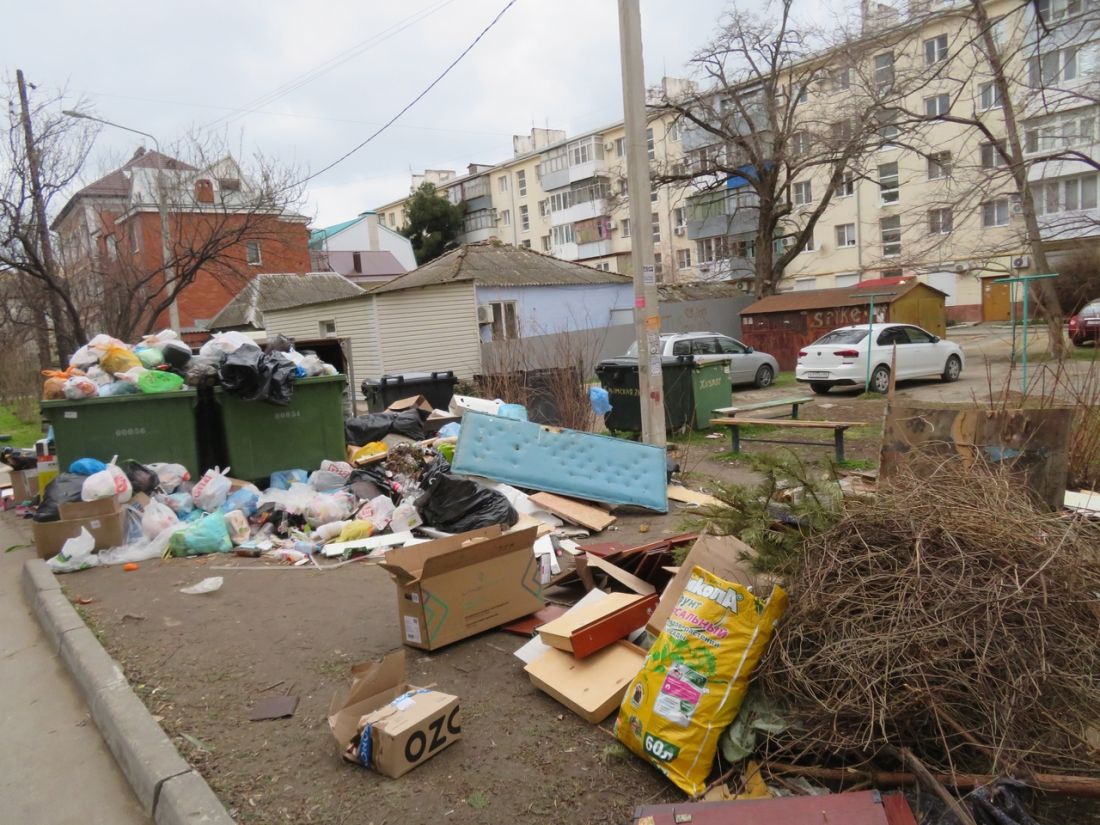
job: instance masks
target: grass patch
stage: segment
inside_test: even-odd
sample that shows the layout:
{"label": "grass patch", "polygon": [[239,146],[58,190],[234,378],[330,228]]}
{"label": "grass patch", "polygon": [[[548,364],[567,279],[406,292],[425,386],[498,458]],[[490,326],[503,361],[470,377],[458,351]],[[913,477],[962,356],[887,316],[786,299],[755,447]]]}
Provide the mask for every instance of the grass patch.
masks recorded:
{"label": "grass patch", "polygon": [[876,461],[869,459],[846,459],[845,461],[837,463],[836,468],[844,470],[854,470],[858,471],[875,469],[878,466]]}
{"label": "grass patch", "polygon": [[33,447],[35,441],[42,437],[42,430],[38,406],[35,404],[32,411],[20,411],[23,415],[17,414],[16,409],[11,406],[0,406],[0,434],[11,435],[11,440],[4,446],[21,447]]}
{"label": "grass patch", "polygon": [[781,388],[792,388],[798,386],[794,372],[780,372],[775,376],[771,386]]}
{"label": "grass patch", "polygon": [[[630,752],[621,744],[616,742],[606,745],[603,750],[601,757],[603,762],[608,762],[612,760],[619,760],[626,759],[630,756]],[[686,557],[686,549],[684,554]]]}
{"label": "grass patch", "polygon": [[472,808],[479,810],[483,809],[489,806],[490,802],[490,798],[487,793],[480,791],[476,791],[471,794],[467,800],[467,804]]}

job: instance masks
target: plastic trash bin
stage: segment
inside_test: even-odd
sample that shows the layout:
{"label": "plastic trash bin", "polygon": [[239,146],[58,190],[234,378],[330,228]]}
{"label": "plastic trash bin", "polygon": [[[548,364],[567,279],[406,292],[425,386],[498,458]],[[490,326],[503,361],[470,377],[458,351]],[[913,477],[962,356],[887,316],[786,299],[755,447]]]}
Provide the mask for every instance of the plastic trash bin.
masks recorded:
{"label": "plastic trash bin", "polygon": [[405,398],[422,395],[437,409],[447,409],[454,392],[458,379],[451,370],[436,372],[414,372],[392,375],[385,375],[377,379],[368,378],[362,382],[361,388],[370,412],[379,412],[385,410],[391,403]]}
{"label": "plastic trash bin", "polygon": [[[636,358],[614,358],[600,362],[596,367],[596,375],[609,395],[612,411],[605,415],[605,424],[611,430],[641,432],[641,410],[639,400],[638,362]],[[662,357],[663,386],[665,407],[666,429],[672,431],[690,428],[695,420],[692,398],[692,371],[695,366],[691,356]]]}
{"label": "plastic trash bin", "polygon": [[200,467],[194,410],[197,396],[195,390],[180,390],[166,393],[140,394],[79,400],[41,401],[42,412],[52,425],[60,469],[65,469],[75,460],[89,456],[106,462],[117,455],[120,462],[129,459],[143,463],[162,462],[183,464],[196,478]]}
{"label": "plastic trash bin", "polygon": [[714,409],[729,406],[731,402],[732,390],[728,362],[724,359],[717,357],[697,356],[691,374],[693,416],[695,429],[700,430],[709,428]]}
{"label": "plastic trash bin", "polygon": [[214,389],[214,400],[220,414],[220,435],[223,440],[221,452],[234,477],[256,482],[262,481],[275,471],[297,468],[314,471],[324,459],[345,460],[343,394],[346,384],[346,375],[335,375],[296,380],[293,397],[289,405],[279,406],[260,401],[244,401],[219,387]]}

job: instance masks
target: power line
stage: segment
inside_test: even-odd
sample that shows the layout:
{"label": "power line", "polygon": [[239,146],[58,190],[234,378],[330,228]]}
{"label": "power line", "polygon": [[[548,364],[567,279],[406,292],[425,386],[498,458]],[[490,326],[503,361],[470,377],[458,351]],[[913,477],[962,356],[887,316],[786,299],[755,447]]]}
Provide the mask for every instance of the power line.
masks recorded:
{"label": "power line", "polygon": [[321,169],[296,182],[293,186],[301,185],[330,170],[360,150],[380,135],[423,98],[455,68],[458,64],[497,23],[518,0],[510,0],[467,47],[422,91],[388,121],[364,140],[343,155]]}

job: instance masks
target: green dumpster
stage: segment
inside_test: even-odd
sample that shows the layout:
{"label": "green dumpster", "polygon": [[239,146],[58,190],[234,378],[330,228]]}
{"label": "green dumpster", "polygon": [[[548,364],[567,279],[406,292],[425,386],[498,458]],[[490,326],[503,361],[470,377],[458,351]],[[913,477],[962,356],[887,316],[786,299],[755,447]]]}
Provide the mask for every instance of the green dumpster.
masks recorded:
{"label": "green dumpster", "polygon": [[200,471],[194,411],[197,393],[191,389],[172,392],[70,400],[42,401],[41,410],[52,426],[60,469],[64,470],[75,460],[88,457],[107,462],[116,454],[120,461],[132,459],[142,463],[162,462],[183,464],[194,476]]}
{"label": "green dumpster", "polygon": [[720,358],[708,359],[704,356],[695,358],[695,366],[691,373],[693,413],[694,426],[698,431],[709,428],[714,409],[730,406],[732,391],[728,362]]}
{"label": "green dumpster", "polygon": [[244,401],[219,387],[214,389],[214,399],[221,418],[222,454],[234,477],[252,481],[262,481],[275,471],[297,468],[311,471],[318,468],[322,460],[345,460],[343,394],[346,387],[346,376],[339,375],[301,379],[296,382],[290,405],[280,406],[260,401]]}
{"label": "green dumpster", "polygon": [[[605,415],[605,423],[609,430],[635,432],[641,431],[641,413],[639,397],[638,362],[636,358],[615,358],[602,361],[596,367],[596,374],[604,389],[608,392],[612,410]],[[684,430],[692,426],[695,416],[692,401],[692,378],[693,362],[691,356],[662,357],[663,388],[664,393],[666,429],[672,431]]]}

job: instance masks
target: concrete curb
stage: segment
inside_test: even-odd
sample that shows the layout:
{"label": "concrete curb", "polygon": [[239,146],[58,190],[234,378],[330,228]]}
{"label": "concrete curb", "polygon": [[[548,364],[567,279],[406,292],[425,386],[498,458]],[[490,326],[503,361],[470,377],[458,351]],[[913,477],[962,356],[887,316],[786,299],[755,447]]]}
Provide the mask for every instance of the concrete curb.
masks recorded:
{"label": "concrete curb", "polygon": [[30,559],[24,565],[22,575],[23,595],[55,652],[59,654],[76,683],[102,736],[146,813],[159,825],[232,825],[233,820],[203,778],[189,766],[128,684],[123,671],[104,649],[63,594],[55,576],[41,559]]}

